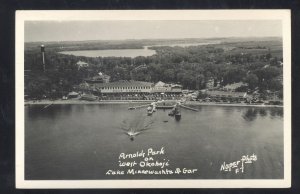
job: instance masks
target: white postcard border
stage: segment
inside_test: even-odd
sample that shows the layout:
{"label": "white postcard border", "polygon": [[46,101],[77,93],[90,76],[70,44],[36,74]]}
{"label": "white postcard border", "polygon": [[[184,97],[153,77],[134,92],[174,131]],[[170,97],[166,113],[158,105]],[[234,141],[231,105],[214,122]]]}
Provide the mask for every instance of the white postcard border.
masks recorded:
{"label": "white postcard border", "polygon": [[[16,32],[15,36],[16,40],[15,71],[15,81],[16,102],[15,100],[16,135],[15,139],[16,143],[16,187],[19,188],[286,188],[291,186],[291,27],[290,10],[159,10],[161,11],[153,10],[118,10],[63,11],[16,11]],[[30,20],[34,21],[39,20],[59,20],[63,21],[80,20],[282,20],[283,48],[283,59],[284,69],[283,73],[284,85],[284,179],[247,179],[243,180],[229,179],[203,179],[193,180],[189,179],[173,180],[33,180],[25,180],[25,160],[24,149],[25,145],[24,122],[24,22]]]}

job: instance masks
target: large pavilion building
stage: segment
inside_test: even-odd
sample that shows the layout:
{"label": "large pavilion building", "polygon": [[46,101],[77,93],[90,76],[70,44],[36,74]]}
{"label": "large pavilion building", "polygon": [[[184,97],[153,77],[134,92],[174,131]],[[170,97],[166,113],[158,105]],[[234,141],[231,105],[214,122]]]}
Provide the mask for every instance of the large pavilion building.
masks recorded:
{"label": "large pavilion building", "polygon": [[90,90],[97,91],[98,93],[105,94],[149,94],[158,93],[171,94],[182,93],[182,86],[178,84],[166,84],[160,81],[155,84],[150,82],[137,81],[129,80],[131,81],[124,80],[119,81],[106,83],[84,83],[85,88],[85,90],[87,86]]}
{"label": "large pavilion building", "polygon": [[121,81],[106,83],[98,83],[94,84],[95,89],[99,91],[103,94],[123,93],[150,93],[153,85],[154,84],[149,82],[135,81],[127,81],[123,80],[125,81]]}

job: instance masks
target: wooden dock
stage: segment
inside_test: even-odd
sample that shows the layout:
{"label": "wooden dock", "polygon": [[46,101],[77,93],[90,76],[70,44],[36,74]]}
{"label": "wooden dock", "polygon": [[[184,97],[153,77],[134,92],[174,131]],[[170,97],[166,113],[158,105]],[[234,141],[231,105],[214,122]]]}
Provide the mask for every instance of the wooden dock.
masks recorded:
{"label": "wooden dock", "polygon": [[145,107],[149,106],[151,104],[145,104],[147,105],[142,105],[133,107],[129,107],[128,110],[132,110]]}
{"label": "wooden dock", "polygon": [[196,112],[200,111],[198,109],[190,108],[192,107],[185,106],[181,104],[179,105],[182,107]]}
{"label": "wooden dock", "polygon": [[156,106],[156,109],[170,109],[174,108],[174,106]]}
{"label": "wooden dock", "polygon": [[49,104],[43,107],[43,109],[45,109],[52,105],[54,103],[50,103],[52,104]]}

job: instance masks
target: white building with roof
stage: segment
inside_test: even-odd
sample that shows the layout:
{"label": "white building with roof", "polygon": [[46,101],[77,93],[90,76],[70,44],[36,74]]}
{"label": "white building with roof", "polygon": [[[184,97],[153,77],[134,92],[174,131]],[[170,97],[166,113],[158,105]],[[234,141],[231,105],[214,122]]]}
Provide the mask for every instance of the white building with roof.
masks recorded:
{"label": "white building with roof", "polygon": [[182,86],[178,84],[171,84],[165,83],[161,81],[157,82],[153,87],[152,92],[161,93],[181,93],[182,91]]}
{"label": "white building with roof", "polygon": [[78,61],[76,64],[78,68],[78,69],[86,67],[90,66],[89,65],[88,63],[82,61]]}
{"label": "white building with roof", "polygon": [[153,88],[152,92],[159,92],[163,93],[165,92],[169,92],[171,91],[171,87],[170,85],[165,83],[161,81],[160,81],[156,83]]}
{"label": "white building with roof", "polygon": [[104,94],[123,93],[151,93],[153,85],[154,84],[149,82],[135,81],[127,81],[123,80],[123,81],[112,82],[108,83],[98,83],[94,84],[95,88],[99,91]]}
{"label": "white building with roof", "polygon": [[100,92],[104,94],[123,93],[181,93],[182,91],[182,86],[178,84],[166,84],[162,82],[159,82],[155,84],[150,82],[136,81],[131,80],[129,81],[125,80],[121,80],[121,81],[112,82],[108,83],[89,83],[89,87]]}

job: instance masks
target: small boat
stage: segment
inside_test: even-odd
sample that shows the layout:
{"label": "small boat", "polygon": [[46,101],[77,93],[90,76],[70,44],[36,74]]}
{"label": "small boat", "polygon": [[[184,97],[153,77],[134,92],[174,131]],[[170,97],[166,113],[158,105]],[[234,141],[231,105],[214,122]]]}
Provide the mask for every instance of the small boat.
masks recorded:
{"label": "small boat", "polygon": [[153,114],[153,110],[149,110],[148,112],[147,110],[147,115],[150,116]]}
{"label": "small boat", "polygon": [[174,108],[167,114],[170,116],[174,116],[175,114],[175,108]]}
{"label": "small boat", "polygon": [[178,111],[179,110],[177,105],[174,105],[172,109],[168,114],[170,116],[174,116]]}
{"label": "small boat", "polygon": [[153,112],[156,112],[156,106],[153,106],[153,110],[152,108]]}
{"label": "small boat", "polygon": [[181,118],[181,113],[179,112],[175,114],[175,120],[179,121]]}
{"label": "small boat", "polygon": [[178,104],[176,104],[173,109],[169,112],[169,116],[175,116],[175,120],[179,121],[181,118],[181,112]]}
{"label": "small boat", "polygon": [[153,109],[150,105],[147,109],[147,115],[149,116],[153,114]]}
{"label": "small boat", "polygon": [[154,113],[155,111],[156,113],[156,103],[154,102],[153,101],[149,107],[151,107]]}

